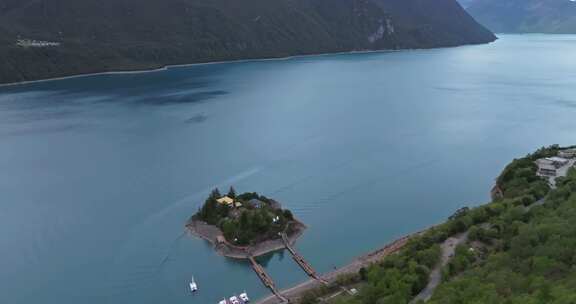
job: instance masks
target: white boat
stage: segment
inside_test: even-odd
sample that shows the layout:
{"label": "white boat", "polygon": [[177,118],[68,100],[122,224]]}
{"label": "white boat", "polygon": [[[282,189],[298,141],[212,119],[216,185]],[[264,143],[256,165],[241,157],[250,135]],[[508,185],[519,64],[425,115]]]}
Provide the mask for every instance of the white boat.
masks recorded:
{"label": "white boat", "polygon": [[198,287],[196,282],[195,281],[193,276],[192,279],[190,283],[189,284],[190,289],[193,293],[194,292],[198,291]]}
{"label": "white boat", "polygon": [[246,292],[242,293],[239,296],[240,299],[245,303],[249,302],[250,300]]}
{"label": "white boat", "polygon": [[228,300],[225,298],[217,303],[220,304],[245,304],[249,302],[250,300],[247,293],[245,292],[244,292],[238,296],[235,295],[229,298]]}
{"label": "white boat", "polygon": [[232,304],[240,304],[240,302],[238,298],[239,297],[233,296],[231,297],[229,298],[231,299],[229,299]]}

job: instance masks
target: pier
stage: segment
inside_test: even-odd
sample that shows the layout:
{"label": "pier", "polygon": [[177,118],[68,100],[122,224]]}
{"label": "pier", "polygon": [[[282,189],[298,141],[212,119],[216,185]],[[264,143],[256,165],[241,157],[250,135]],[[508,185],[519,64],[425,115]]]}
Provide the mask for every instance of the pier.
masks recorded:
{"label": "pier", "polygon": [[[314,279],[316,281],[324,285],[328,285],[330,283],[324,279],[320,277],[310,264],[294,249],[290,243],[289,239],[285,233],[282,233],[281,236],[286,248],[291,254],[293,258],[301,268],[305,271],[307,275]],[[271,290],[274,296],[282,302],[279,303],[290,303],[289,299],[281,294],[277,289],[274,282],[271,277],[267,274],[265,270],[256,260],[251,254],[248,259],[251,263],[253,269],[266,287]],[[343,291],[350,292],[344,288],[343,287]]]}
{"label": "pier", "polygon": [[329,285],[327,281],[320,277],[310,264],[294,249],[290,243],[286,234],[282,232],[282,238],[284,242],[286,247],[289,251],[291,254],[293,258],[301,268],[305,271],[307,275],[325,285]]}
{"label": "pier", "polygon": [[254,257],[250,256],[249,259],[252,265],[253,270],[254,270],[261,280],[266,287],[269,288],[276,297],[281,300],[281,303],[289,303],[289,300],[280,294],[275,285],[274,282],[261,265],[256,261]]}

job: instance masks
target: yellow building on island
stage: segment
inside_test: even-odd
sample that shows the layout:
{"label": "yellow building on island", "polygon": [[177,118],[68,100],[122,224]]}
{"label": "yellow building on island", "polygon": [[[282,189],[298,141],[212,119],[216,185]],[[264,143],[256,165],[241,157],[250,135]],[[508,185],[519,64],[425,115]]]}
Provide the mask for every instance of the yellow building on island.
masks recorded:
{"label": "yellow building on island", "polygon": [[237,201],[236,201],[232,198],[228,196],[224,196],[216,200],[219,204],[226,205],[226,206],[239,208],[243,206],[241,202]]}
{"label": "yellow building on island", "polygon": [[234,203],[234,199],[233,199],[228,196],[224,196],[216,200],[219,204],[227,205],[228,206],[232,206]]}

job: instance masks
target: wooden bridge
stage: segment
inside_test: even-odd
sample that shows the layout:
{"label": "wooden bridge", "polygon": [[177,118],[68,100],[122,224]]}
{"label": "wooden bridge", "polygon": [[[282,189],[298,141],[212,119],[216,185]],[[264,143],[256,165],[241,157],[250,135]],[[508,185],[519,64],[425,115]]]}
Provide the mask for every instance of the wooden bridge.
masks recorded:
{"label": "wooden bridge", "polygon": [[252,265],[253,270],[255,271],[265,286],[270,289],[275,296],[282,301],[280,302],[283,303],[289,303],[289,300],[280,294],[275,285],[273,280],[271,278],[265,271],[263,267],[259,264],[257,262],[254,257],[250,256],[249,259]]}
{"label": "wooden bridge", "polygon": [[317,273],[309,263],[292,247],[286,234],[282,232],[282,238],[284,242],[286,247],[289,251],[291,254],[293,258],[302,269],[312,278],[320,282],[325,285],[328,285],[328,282],[317,275]]}
{"label": "wooden bridge", "polygon": [[[282,232],[281,236],[286,248],[288,249],[291,254],[293,258],[297,263],[306,273],[309,276],[322,284],[327,285],[330,283],[324,279],[320,277],[310,264],[293,248],[286,234]],[[282,302],[279,303],[290,303],[290,301],[278,291],[272,278],[267,274],[265,270],[256,260],[253,256],[249,257],[253,269],[266,287],[270,289],[275,296]],[[347,289],[343,289],[343,291],[349,292]]]}

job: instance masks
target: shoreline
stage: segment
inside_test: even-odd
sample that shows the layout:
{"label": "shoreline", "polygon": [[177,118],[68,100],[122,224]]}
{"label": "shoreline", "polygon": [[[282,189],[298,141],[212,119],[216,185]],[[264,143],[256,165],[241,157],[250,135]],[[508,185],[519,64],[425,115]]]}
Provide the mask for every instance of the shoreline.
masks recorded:
{"label": "shoreline", "polygon": [[[258,244],[244,247],[233,245],[227,242],[219,242],[217,238],[222,237],[222,233],[218,227],[206,224],[207,223],[201,221],[192,219],[185,226],[188,232],[189,232],[193,235],[211,243],[217,253],[222,256],[229,258],[243,260],[249,259],[251,257],[256,257],[263,256],[268,254],[286,249],[286,245],[282,239],[267,240]],[[293,220],[289,225],[294,225],[295,232],[288,236],[288,242],[292,245],[302,236],[307,227],[302,223],[297,220]]]}
{"label": "shoreline", "polygon": [[[348,274],[357,274],[362,267],[367,267],[381,261],[386,257],[398,253],[412,239],[420,236],[434,229],[443,225],[452,218],[451,216],[448,220],[402,237],[391,242],[381,248],[355,258],[346,264],[329,272],[320,275],[320,278],[326,280],[329,284],[337,283],[338,276]],[[454,255],[455,246],[465,243],[468,239],[471,227],[478,225],[484,228],[490,226],[491,217],[489,215],[487,218],[468,225],[463,232],[450,233],[444,240],[439,243],[441,251],[439,262],[435,267],[431,268],[427,285],[409,302],[412,303],[419,301],[426,301],[431,298],[436,289],[442,281],[442,270]],[[306,292],[310,291],[323,286],[317,280],[309,279],[283,289],[279,293],[291,301],[298,302]],[[493,197],[491,201],[480,205],[480,208],[484,208],[504,197],[504,193],[499,182],[499,177],[503,176],[510,167],[506,166],[497,178],[495,183],[490,192]],[[563,166],[557,169],[567,168],[554,176],[557,178],[565,177],[569,169],[576,167],[574,155]],[[274,295],[268,295],[257,300],[254,304],[281,304]],[[529,205],[522,205],[524,210],[529,210],[535,206],[542,205],[551,192],[542,196],[538,201],[533,202]],[[560,151],[571,148],[556,146],[555,156]],[[530,154],[520,160],[533,158],[534,154]],[[536,158],[540,159],[547,156],[538,156],[532,160],[533,162]],[[335,286],[345,289],[345,287],[335,284]],[[457,214],[462,209],[458,209],[455,214]],[[555,188],[551,185],[550,191]],[[516,196],[522,197],[522,193]],[[511,206],[516,206],[512,202]]]}
{"label": "shoreline", "polygon": [[181,68],[199,66],[214,65],[240,63],[262,62],[271,61],[283,61],[302,58],[327,56],[334,55],[361,54],[406,51],[425,50],[427,49],[403,49],[399,50],[384,50],[362,51],[337,52],[335,53],[325,53],[305,55],[297,55],[281,57],[260,58],[252,59],[242,59],[218,61],[201,62],[185,64],[164,65],[163,67],[146,69],[126,70],[111,71],[103,72],[89,73],[58,77],[43,79],[0,84],[0,88],[8,87],[12,87],[33,84],[47,82],[96,76],[113,75],[120,75],[141,74],[165,71],[176,68]]}
{"label": "shoreline", "polygon": [[491,44],[499,40],[494,40],[496,41],[485,43],[460,45],[456,46],[450,46],[431,48],[417,48],[395,49],[369,50],[320,53],[316,54],[298,55],[279,57],[256,58],[250,59],[237,59],[217,61],[198,62],[194,63],[166,65],[156,68],[128,70],[123,70],[88,73],[84,73],[66,76],[55,77],[43,79],[4,83],[0,83],[0,89],[47,82],[81,78],[94,76],[115,75],[119,75],[140,74],[160,72],[176,68],[181,68],[198,66],[215,65],[239,63],[264,62],[271,61],[284,61],[296,59],[344,55],[362,54],[383,53],[389,53],[417,51],[424,51],[440,49],[445,49],[467,47],[480,45]]}
{"label": "shoreline", "polygon": [[[330,283],[334,283],[341,275],[357,273],[363,268],[380,261],[387,256],[394,254],[401,250],[407,243],[412,238],[420,235],[437,226],[437,224],[424,229],[404,236],[394,240],[379,248],[359,256],[355,258],[346,264],[326,273],[321,274],[320,277]],[[310,290],[323,286],[323,284],[314,279],[310,278],[293,286],[280,290],[281,295],[293,301],[301,298],[303,294]],[[254,302],[256,304],[279,304],[278,299],[275,295],[268,295]]]}

